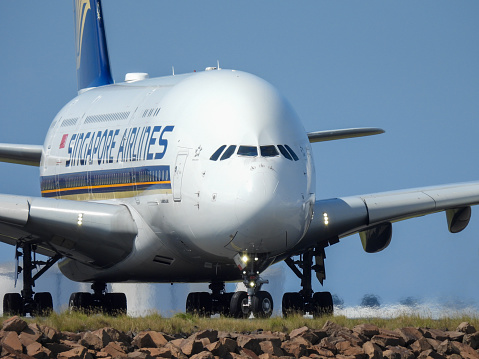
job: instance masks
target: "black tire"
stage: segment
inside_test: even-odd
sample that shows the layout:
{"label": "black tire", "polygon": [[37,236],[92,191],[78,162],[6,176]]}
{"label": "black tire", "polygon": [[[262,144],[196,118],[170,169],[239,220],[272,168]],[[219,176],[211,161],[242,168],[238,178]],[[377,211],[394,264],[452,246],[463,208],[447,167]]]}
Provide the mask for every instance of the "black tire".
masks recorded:
{"label": "black tire", "polygon": [[36,293],[34,296],[34,302],[36,307],[34,311],[32,313],[33,316],[50,316],[53,311],[53,302],[52,295],[48,292],[39,292],[41,293]]}
{"label": "black tire", "polygon": [[220,315],[227,317],[231,316],[230,315],[230,305],[232,297],[234,293],[223,293],[221,296],[219,307],[219,311]]}
{"label": "black tire", "polygon": [[186,304],[186,312],[190,314],[197,315],[201,317],[206,317],[211,316],[212,308],[212,303],[211,294],[207,292],[193,292],[188,294]]}
{"label": "black tire", "polygon": [[247,305],[248,300],[248,296],[246,292],[242,291],[239,291],[234,293],[231,298],[230,307],[230,316],[234,318],[248,318],[250,315],[250,310]]}
{"label": "black tire", "polygon": [[273,310],[273,301],[272,297],[269,292],[265,291],[259,291],[252,299],[253,314],[255,318],[268,318],[272,316]]}
{"label": "black tire", "polygon": [[4,295],[3,304],[3,315],[5,316],[10,315],[8,316],[19,315],[23,315],[23,301],[21,295],[18,293],[7,293]]}
{"label": "black tire", "polygon": [[192,292],[188,294],[186,302],[186,313],[189,314],[193,315],[196,314],[196,308],[197,296],[197,292]]}
{"label": "black tire", "polygon": [[210,317],[212,313],[212,303],[211,294],[207,292],[198,292],[198,301],[197,299],[198,307],[198,315],[201,317]]}
{"label": "black tire", "polygon": [[325,316],[333,315],[334,311],[333,306],[333,301],[332,296],[330,292],[318,292],[314,294],[312,299],[313,313],[312,313],[314,318]]}
{"label": "black tire", "polygon": [[92,295],[91,293],[83,292],[77,292],[71,294],[69,302],[69,307],[70,311],[76,311],[81,312],[88,313],[92,312],[93,308],[92,309],[93,300]]}
{"label": "black tire", "polygon": [[104,312],[109,315],[114,316],[121,316],[127,314],[127,299],[125,293],[106,293],[104,300]]}
{"label": "black tire", "polygon": [[283,295],[282,302],[282,309],[283,317],[287,317],[293,315],[304,315],[304,301],[300,293],[294,292],[288,292]]}

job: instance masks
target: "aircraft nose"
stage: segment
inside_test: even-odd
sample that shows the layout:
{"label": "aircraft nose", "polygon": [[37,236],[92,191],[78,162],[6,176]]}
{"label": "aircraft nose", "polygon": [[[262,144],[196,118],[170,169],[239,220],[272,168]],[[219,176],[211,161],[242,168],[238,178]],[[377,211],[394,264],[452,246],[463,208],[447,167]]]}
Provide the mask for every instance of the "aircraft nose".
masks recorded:
{"label": "aircraft nose", "polygon": [[267,167],[252,168],[250,173],[239,188],[235,205],[235,213],[237,218],[238,228],[237,234],[230,244],[231,248],[237,251],[266,252],[279,252],[288,249],[299,241],[306,225],[305,204],[304,196],[297,187],[292,185],[286,176],[280,177],[276,171]]}

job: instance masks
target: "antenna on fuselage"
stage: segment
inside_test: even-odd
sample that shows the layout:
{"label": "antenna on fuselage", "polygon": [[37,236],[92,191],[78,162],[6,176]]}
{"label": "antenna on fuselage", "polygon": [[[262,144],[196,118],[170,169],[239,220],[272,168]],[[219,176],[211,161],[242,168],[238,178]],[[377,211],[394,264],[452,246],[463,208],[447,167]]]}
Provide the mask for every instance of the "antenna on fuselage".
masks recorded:
{"label": "antenna on fuselage", "polygon": [[175,76],[174,66],[172,66],[172,75]]}

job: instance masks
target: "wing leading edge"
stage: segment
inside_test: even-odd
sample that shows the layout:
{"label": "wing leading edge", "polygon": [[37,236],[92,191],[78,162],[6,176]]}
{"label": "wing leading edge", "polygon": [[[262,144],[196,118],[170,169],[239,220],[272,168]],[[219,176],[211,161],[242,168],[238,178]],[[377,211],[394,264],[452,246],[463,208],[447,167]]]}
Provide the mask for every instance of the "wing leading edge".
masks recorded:
{"label": "wing leading edge", "polygon": [[41,145],[10,144],[0,143],[0,162],[6,162],[26,165],[35,166],[40,166],[43,148]]}
{"label": "wing leading edge", "polygon": [[125,258],[131,253],[138,230],[130,211],[126,206],[122,205],[95,203],[22,196],[0,195],[0,241],[14,246],[20,242],[29,242],[37,245],[37,252],[49,256],[59,255],[71,258],[97,268],[107,268],[117,263]]}
{"label": "wing leading edge", "polygon": [[381,232],[391,231],[391,223],[411,218],[425,215],[442,211],[446,211],[449,230],[453,233],[459,232],[467,226],[470,216],[470,206],[479,204],[479,182],[473,182],[421,188],[329,199],[316,201],[314,208],[314,218],[306,235],[300,243],[298,250],[300,251],[325,241],[334,243],[338,239],[352,234],[359,233],[365,250],[374,252],[386,247],[373,250],[368,250],[365,244],[366,238],[377,235]]}

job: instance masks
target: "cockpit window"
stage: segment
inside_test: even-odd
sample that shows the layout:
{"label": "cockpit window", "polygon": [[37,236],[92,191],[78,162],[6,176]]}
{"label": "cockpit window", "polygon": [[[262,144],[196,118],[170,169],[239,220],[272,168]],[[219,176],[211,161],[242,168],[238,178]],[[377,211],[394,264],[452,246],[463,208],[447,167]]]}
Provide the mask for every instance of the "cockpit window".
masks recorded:
{"label": "cockpit window", "polygon": [[261,156],[264,157],[273,157],[279,155],[279,154],[275,146],[273,145],[269,145],[267,146],[260,146]]}
{"label": "cockpit window", "polygon": [[236,149],[236,145],[230,145],[223,154],[220,159],[220,161],[226,160],[227,159],[231,157],[234,153]]}
{"label": "cockpit window", "polygon": [[210,160],[215,161],[217,160],[223,151],[226,147],[226,145],[222,145],[222,146],[218,148],[215,152],[210,158]]}
{"label": "cockpit window", "polygon": [[286,148],[289,152],[295,161],[298,161],[299,159],[298,157],[293,150],[292,150],[290,146],[286,145],[285,146]]}
{"label": "cockpit window", "polygon": [[293,161],[293,159],[289,152],[283,147],[285,146],[279,145],[277,146],[283,156],[287,159]]}
{"label": "cockpit window", "polygon": [[242,156],[247,156],[254,157],[258,156],[258,151],[257,147],[253,146],[239,146],[239,148],[237,154],[237,155]]}

